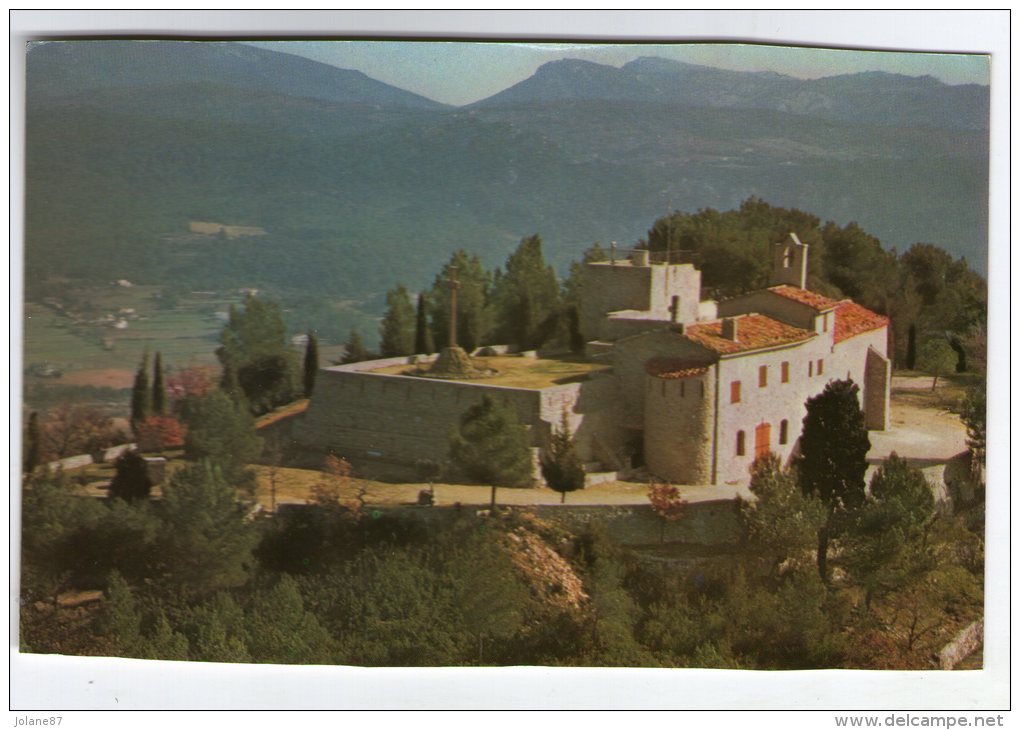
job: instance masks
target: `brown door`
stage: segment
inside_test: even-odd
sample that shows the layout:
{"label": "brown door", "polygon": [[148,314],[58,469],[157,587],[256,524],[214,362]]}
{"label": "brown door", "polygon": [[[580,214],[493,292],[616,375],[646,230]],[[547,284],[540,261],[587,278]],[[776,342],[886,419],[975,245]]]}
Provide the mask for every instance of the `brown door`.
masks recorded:
{"label": "brown door", "polygon": [[756,460],[770,451],[770,424],[764,423],[757,426],[755,430],[755,449],[754,454]]}

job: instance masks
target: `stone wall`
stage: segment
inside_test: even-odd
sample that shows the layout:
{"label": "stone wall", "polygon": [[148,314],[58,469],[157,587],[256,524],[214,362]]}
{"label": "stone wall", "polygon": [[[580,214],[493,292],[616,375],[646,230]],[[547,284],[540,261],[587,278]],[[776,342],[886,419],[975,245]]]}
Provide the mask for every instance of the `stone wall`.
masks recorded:
{"label": "stone wall", "polygon": [[[488,394],[500,403],[513,408],[522,424],[535,425],[540,422],[540,391],[483,385],[477,383],[377,374],[342,368],[325,368],[318,373],[315,393],[303,420],[295,425],[294,438],[300,447],[325,453],[330,452],[359,461],[373,460],[410,465],[419,459],[446,460],[450,439],[464,413]],[[532,433],[532,446],[540,446],[535,440],[542,435]],[[371,367],[378,367],[381,362],[375,361]]]}
{"label": "stone wall", "polygon": [[465,412],[487,395],[515,410],[518,420],[528,428],[533,449],[545,448],[553,428],[559,426],[565,409],[580,457],[586,461],[599,461],[614,469],[623,452],[619,413],[619,400],[614,379],[608,376],[538,390],[491,385],[483,381],[458,381],[375,374],[366,370],[407,361],[398,357],[395,362],[377,361],[319,370],[315,394],[302,420],[294,422],[293,437],[300,448],[322,454],[332,452],[361,464],[375,462],[411,466],[419,459],[446,461],[450,439]]}

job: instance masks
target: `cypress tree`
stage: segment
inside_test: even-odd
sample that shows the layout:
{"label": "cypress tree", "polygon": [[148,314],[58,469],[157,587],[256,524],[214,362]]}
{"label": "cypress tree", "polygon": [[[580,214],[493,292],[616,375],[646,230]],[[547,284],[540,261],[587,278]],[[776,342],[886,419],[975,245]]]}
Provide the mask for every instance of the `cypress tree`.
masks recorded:
{"label": "cypress tree", "polygon": [[415,354],[432,354],[435,350],[434,338],[428,321],[427,300],[425,293],[423,292],[418,294],[416,318],[415,349]]}
{"label": "cypress tree", "polygon": [[906,360],[905,365],[908,370],[913,370],[916,364],[917,348],[917,333],[915,324],[911,324],[908,329],[908,336],[906,354]]}
{"label": "cypress tree", "polygon": [[798,460],[800,483],[805,494],[819,497],[827,510],[826,522],[819,531],[817,559],[819,572],[823,581],[828,581],[827,564],[828,543],[845,521],[865,502],[865,488],[866,456],[871,446],[858,398],[859,388],[851,379],[829,382],[822,393],[807,400],[801,440],[801,454]]}
{"label": "cypress tree", "polygon": [[131,403],[131,421],[132,425],[140,423],[146,419],[150,413],[152,404],[148,373],[148,352],[146,351],[136,374],[132,390]]}
{"label": "cypress tree", "polygon": [[26,446],[22,472],[30,475],[40,463],[41,451],[41,436],[37,412],[33,411],[30,415],[27,427],[26,436]]}
{"label": "cypress tree", "polygon": [[151,413],[158,415],[163,415],[166,409],[166,390],[164,380],[161,358],[161,353],[157,352],[155,356],[153,371],[152,393],[151,404]]}
{"label": "cypress tree", "polygon": [[309,330],[303,366],[303,381],[304,395],[309,398],[313,391],[317,372],[319,365],[319,360],[317,340],[315,333]]}

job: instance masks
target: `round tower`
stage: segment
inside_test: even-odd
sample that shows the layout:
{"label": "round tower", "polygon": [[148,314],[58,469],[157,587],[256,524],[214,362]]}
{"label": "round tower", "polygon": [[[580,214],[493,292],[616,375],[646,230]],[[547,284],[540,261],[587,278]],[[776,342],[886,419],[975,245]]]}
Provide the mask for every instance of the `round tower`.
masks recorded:
{"label": "round tower", "polygon": [[712,426],[714,418],[714,392],[712,386],[712,368],[710,364],[681,362],[672,360],[654,359],[646,365],[646,386],[644,416],[644,456],[649,471],[659,478],[682,484],[711,484],[712,444]]}

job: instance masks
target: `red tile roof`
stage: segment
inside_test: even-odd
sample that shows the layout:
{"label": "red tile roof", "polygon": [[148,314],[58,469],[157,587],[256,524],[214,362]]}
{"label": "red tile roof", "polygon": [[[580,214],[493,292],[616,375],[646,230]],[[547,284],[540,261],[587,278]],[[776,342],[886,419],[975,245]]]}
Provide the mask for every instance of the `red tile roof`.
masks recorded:
{"label": "red tile roof", "polygon": [[850,300],[843,300],[837,307],[835,314],[834,341],[837,343],[864,332],[870,331],[889,325],[889,318],[871,311],[860,305]]}
{"label": "red tile roof", "polygon": [[804,304],[813,308],[818,311],[828,311],[837,307],[839,302],[809,290],[785,285],[770,287],[768,290],[788,299]]}
{"label": "red tile roof", "polygon": [[649,375],[663,379],[680,379],[703,374],[708,370],[709,364],[671,358],[657,357],[646,362],[645,369]]}
{"label": "red tile roof", "polygon": [[718,321],[687,326],[684,331],[684,337],[719,354],[730,354],[805,341],[815,336],[814,332],[786,324],[762,314],[750,314],[737,317],[737,342],[722,337],[722,322]]}

